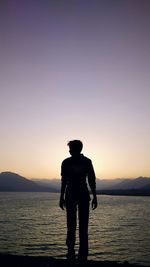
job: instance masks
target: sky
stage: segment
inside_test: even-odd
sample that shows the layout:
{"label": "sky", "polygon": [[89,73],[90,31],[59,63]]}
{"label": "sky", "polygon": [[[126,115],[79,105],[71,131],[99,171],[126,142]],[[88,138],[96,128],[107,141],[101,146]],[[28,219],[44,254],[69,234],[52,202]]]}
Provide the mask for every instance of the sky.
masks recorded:
{"label": "sky", "polygon": [[29,178],[59,178],[61,162],[65,158],[70,156],[68,151],[67,142],[74,139],[83,140],[83,154],[91,159],[98,178],[132,178],[140,176],[150,176],[150,79],[150,0],[144,0],[65,0],[8,0],[0,2],[0,171],[12,171]]}

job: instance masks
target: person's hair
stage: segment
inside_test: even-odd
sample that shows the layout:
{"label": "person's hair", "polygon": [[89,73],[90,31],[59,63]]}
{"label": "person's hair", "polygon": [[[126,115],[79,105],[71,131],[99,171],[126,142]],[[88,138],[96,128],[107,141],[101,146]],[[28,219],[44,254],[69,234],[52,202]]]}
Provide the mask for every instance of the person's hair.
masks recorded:
{"label": "person's hair", "polygon": [[73,141],[69,141],[68,144],[68,145],[70,149],[71,150],[75,152],[80,153],[83,147],[83,143],[79,140],[71,140]]}

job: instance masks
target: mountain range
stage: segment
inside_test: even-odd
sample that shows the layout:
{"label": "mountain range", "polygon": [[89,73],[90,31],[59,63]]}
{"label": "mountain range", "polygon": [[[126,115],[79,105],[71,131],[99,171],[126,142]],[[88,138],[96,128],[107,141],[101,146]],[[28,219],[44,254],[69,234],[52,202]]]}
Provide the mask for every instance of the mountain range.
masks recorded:
{"label": "mountain range", "polygon": [[[61,179],[41,179],[35,178],[31,180],[28,179],[15,173],[9,172],[4,172],[0,173],[0,191],[31,192],[60,192]],[[96,180],[97,188],[97,193],[104,194],[128,195],[150,195],[150,178],[144,177],[139,177],[137,178],[131,179],[127,178],[109,179],[98,179]]]}
{"label": "mountain range", "polygon": [[3,172],[1,173],[0,174],[0,191],[15,192],[44,192],[57,191],[55,190],[54,190],[49,187],[44,186],[40,185],[37,183],[26,178],[15,173],[9,172]]}
{"label": "mountain range", "polygon": [[[97,190],[119,190],[138,189],[150,189],[150,178],[144,177],[139,177],[137,178],[131,178],[133,179],[126,178],[108,179],[96,179],[96,184]],[[58,190],[60,190],[60,186],[61,182],[60,179],[35,179],[35,178],[31,180],[38,182],[37,183],[39,184],[45,186],[54,188]]]}

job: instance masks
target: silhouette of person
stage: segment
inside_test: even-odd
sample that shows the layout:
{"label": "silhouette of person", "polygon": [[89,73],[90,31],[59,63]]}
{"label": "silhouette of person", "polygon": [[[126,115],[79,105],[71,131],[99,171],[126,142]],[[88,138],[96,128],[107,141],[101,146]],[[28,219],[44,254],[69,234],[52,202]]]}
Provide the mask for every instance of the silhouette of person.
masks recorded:
{"label": "silhouette of person", "polygon": [[78,209],[79,229],[79,247],[78,260],[87,260],[88,254],[88,232],[89,210],[90,197],[89,193],[86,180],[87,180],[93,195],[92,203],[92,208],[93,210],[97,208],[96,183],[96,179],[95,174],[91,160],[80,153],[83,147],[82,141],[78,140],[73,140],[68,143],[70,153],[72,157],[67,158],[62,162],[61,169],[61,191],[59,204],[60,208],[64,210],[64,207],[66,207],[67,224],[67,233],[66,244],[68,248],[67,259],[71,260],[75,259],[75,250],[74,250],[76,234],[77,214]]}

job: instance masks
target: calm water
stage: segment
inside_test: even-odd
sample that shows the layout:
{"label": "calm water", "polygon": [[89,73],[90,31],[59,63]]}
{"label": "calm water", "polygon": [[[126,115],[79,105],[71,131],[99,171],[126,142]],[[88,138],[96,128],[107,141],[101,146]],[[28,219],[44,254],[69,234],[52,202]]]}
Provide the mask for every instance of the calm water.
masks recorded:
{"label": "calm water", "polygon": [[[4,252],[13,254],[50,256],[63,258],[66,253],[65,239],[66,231],[66,225],[65,212],[59,209],[58,204],[59,194],[51,193],[0,193],[0,253]],[[110,260],[123,261],[127,260],[131,263],[136,263],[146,265],[150,265],[150,197],[104,196],[98,196],[99,207],[94,211],[90,210],[89,237],[89,259],[98,260]],[[78,237],[76,247],[78,250]]]}

